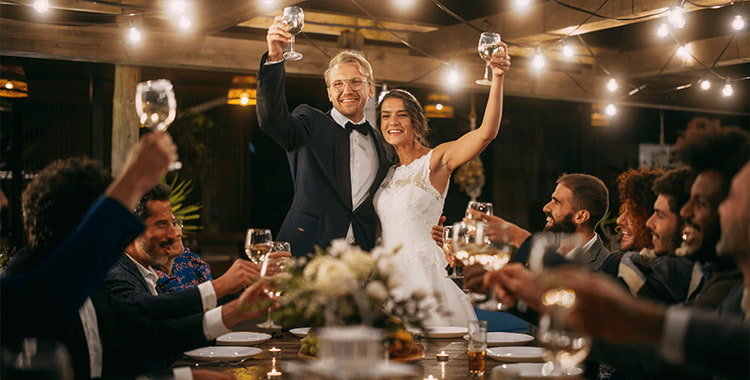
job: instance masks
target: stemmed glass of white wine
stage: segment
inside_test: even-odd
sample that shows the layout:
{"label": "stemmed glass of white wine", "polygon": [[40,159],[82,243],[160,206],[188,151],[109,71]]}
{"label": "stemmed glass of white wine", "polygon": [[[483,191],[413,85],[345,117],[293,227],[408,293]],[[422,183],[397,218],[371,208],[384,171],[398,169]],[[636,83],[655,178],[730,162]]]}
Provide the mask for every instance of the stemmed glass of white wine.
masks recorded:
{"label": "stemmed glass of white wine", "polygon": [[[260,271],[260,275],[263,280],[269,282],[269,285],[262,290],[273,300],[274,300],[281,296],[282,291],[281,278],[282,274],[285,272],[287,264],[289,261],[289,257],[272,257],[266,256],[262,263]],[[267,311],[267,320],[257,325],[259,327],[269,329],[280,329],[282,326],[275,324],[271,316],[271,307],[269,307]],[[274,245],[279,249],[284,249],[282,245]]]}
{"label": "stemmed glass of white wine", "polygon": [[304,13],[302,9],[296,6],[285,7],[283,11],[283,22],[289,27],[288,31],[292,36],[290,42],[290,50],[284,53],[283,56],[286,60],[295,61],[302,59],[303,55],[295,50],[295,36],[301,32],[304,26]]}
{"label": "stemmed glass of white wine", "polygon": [[501,41],[501,37],[499,33],[483,32],[480,36],[478,44],[478,51],[480,56],[486,63],[485,71],[483,79],[477,80],[475,84],[491,86],[492,85],[491,76],[492,71],[489,63],[494,53],[501,49],[500,43]]}
{"label": "stemmed glass of white wine", "polygon": [[244,247],[245,253],[250,261],[260,265],[272,248],[272,235],[270,229],[256,228],[247,229]]}
{"label": "stemmed glass of white wine", "polygon": [[[163,79],[145,81],[137,84],[136,89],[135,104],[137,113],[141,127],[148,128],[151,132],[160,131],[166,131],[171,123],[175,120],[177,104],[171,81]],[[179,170],[182,166],[181,162],[176,161],[169,164],[169,170]]]}

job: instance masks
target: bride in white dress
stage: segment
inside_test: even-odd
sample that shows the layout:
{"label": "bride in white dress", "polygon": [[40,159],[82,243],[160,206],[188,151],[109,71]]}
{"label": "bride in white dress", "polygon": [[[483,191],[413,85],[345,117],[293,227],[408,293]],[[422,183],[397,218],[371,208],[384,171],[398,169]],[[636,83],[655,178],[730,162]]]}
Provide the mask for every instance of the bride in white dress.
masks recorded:
{"label": "bride in white dress", "polygon": [[424,321],[425,327],[442,326],[467,326],[467,321],[477,319],[468,298],[462,290],[448,277],[445,269],[447,262],[442,251],[431,238],[431,227],[436,224],[441,216],[451,174],[458,167],[481,153],[498,134],[501,120],[504,76],[510,65],[510,58],[507,54],[507,45],[501,42],[502,46],[490,62],[492,69],[492,85],[481,126],[456,140],[447,142],[430,149],[424,139],[428,129],[427,122],[418,100],[405,90],[392,90],[385,95],[377,108],[378,125],[387,143],[393,146],[399,158],[399,163],[392,168],[376,193],[373,202],[382,226],[382,246],[389,250],[401,245],[396,255],[396,262],[401,272],[401,284],[396,291],[397,295],[405,296],[419,290],[428,296],[426,303],[439,304],[441,310],[447,314],[433,313]]}

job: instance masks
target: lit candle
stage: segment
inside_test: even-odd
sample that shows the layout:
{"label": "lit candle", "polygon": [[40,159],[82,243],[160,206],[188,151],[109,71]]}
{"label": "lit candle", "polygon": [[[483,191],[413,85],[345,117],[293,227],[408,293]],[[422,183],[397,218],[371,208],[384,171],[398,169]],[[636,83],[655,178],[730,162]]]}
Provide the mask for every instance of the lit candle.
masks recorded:
{"label": "lit candle", "polygon": [[444,351],[442,351],[436,354],[436,360],[440,362],[448,361],[449,359],[449,355]]}
{"label": "lit candle", "polygon": [[274,354],[279,352],[281,351],[280,349],[276,347],[273,347],[269,349],[269,352],[275,353]]}
{"label": "lit candle", "polygon": [[276,370],[276,368],[272,368],[272,370],[268,372],[267,371],[267,375],[268,379],[281,376],[283,373],[279,371]]}

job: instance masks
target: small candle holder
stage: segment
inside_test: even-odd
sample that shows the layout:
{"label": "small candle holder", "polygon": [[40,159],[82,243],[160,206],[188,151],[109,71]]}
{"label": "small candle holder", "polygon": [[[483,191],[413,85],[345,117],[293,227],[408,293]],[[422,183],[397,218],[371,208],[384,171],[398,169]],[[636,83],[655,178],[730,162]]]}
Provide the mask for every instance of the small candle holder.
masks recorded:
{"label": "small candle holder", "polygon": [[449,359],[449,354],[444,351],[442,351],[436,354],[436,360],[439,362],[447,362]]}
{"label": "small candle holder", "polygon": [[272,368],[272,370],[266,373],[268,379],[274,379],[279,377],[284,373],[276,370],[276,368]]}

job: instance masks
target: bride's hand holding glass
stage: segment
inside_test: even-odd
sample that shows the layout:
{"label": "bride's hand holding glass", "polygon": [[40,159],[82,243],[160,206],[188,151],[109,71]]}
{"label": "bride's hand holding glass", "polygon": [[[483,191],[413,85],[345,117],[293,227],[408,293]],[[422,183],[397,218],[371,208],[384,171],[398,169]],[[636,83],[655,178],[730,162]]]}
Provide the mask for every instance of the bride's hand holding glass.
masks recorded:
{"label": "bride's hand holding glass", "polygon": [[491,57],[487,64],[489,69],[490,69],[493,77],[489,80],[493,80],[497,77],[501,77],[505,75],[509,70],[511,65],[511,58],[508,54],[508,48],[505,42],[499,41],[499,47],[494,53]]}

